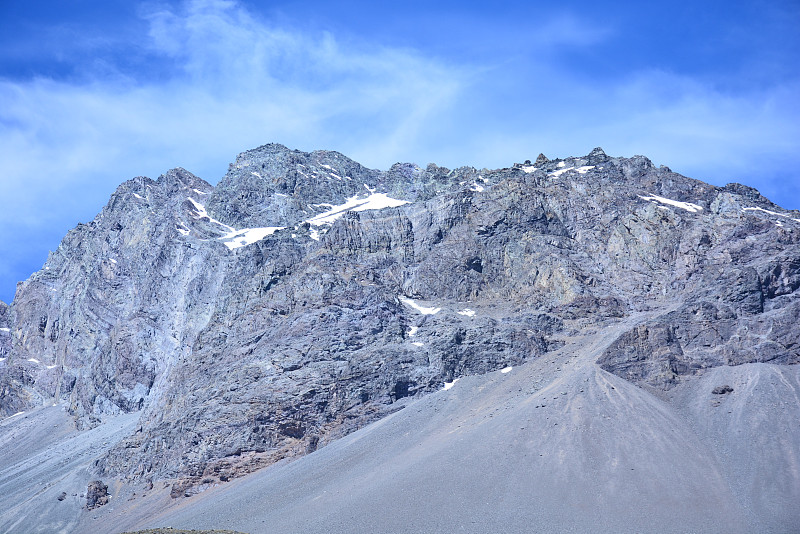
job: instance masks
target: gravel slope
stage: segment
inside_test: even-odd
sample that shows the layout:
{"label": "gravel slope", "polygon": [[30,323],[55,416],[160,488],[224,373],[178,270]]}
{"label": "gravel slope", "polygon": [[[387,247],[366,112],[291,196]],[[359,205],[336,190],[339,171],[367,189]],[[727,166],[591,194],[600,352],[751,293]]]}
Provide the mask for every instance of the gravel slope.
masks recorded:
{"label": "gravel slope", "polygon": [[[596,356],[635,319],[602,330],[589,339],[577,339],[557,353],[509,371],[462,379],[453,387],[410,404],[403,410],[293,463],[279,465],[185,501],[141,522],[143,526],[171,525],[186,528],[228,528],[249,532],[561,532],[790,532],[800,527],[800,518],[792,503],[800,502],[800,480],[796,460],[800,455],[800,390],[797,367],[756,364],[716,369],[661,398],[602,370],[594,363]],[[730,382],[735,391],[721,397],[710,392],[720,382]]]}
{"label": "gravel slope", "polygon": [[[800,367],[758,364],[714,368],[667,392],[643,389],[599,368],[595,360],[615,338],[649,316],[639,315],[604,327],[583,337],[565,338],[564,348],[510,370],[463,378],[451,388],[405,404],[404,409],[296,461],[281,463],[187,499],[171,500],[168,486],[152,488],[146,497],[108,479],[112,503],[91,511],[81,510],[80,494],[91,476],[91,462],[121,433],[132,430],[136,416],[108,420],[95,430],[77,433],[58,406],[0,422],[5,457],[9,459],[0,469],[0,532],[119,532],[170,526],[182,529],[227,529],[245,533],[490,532],[791,532],[800,529],[800,516],[794,503],[800,502]],[[729,384],[734,391],[716,396],[713,388]],[[55,497],[64,490],[70,495],[63,503]]]}
{"label": "gravel slope", "polygon": [[[0,468],[0,533],[14,534],[39,532],[47,534],[81,532],[77,525],[82,516],[88,515],[85,511],[87,483],[94,478],[91,472],[94,462],[114,444],[132,431],[138,419],[139,413],[105,418],[105,422],[96,428],[82,432],[75,430],[72,418],[67,415],[62,406],[49,406],[0,421],[0,447],[3,459]],[[107,507],[109,511],[117,505],[113,499]],[[57,499],[63,494],[63,500]]]}

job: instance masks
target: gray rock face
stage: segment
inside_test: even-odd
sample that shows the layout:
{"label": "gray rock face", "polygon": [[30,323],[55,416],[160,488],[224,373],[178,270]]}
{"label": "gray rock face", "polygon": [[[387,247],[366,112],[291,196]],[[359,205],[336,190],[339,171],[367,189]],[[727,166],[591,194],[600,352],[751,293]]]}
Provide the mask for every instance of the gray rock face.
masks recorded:
{"label": "gray rock face", "polygon": [[155,181],[140,177],[122,184],[96,219],[71,231],[39,272],[20,285],[10,311],[0,308],[9,330],[0,364],[1,412],[10,415],[26,403],[63,401],[82,427],[92,426],[102,415],[141,410],[141,426],[99,462],[101,472],[134,480],[170,480],[174,497],[187,495],[287,457],[304,454],[402,407],[405,399],[430,392],[459,377],[515,365],[561,346],[556,337],[602,327],[606,318],[662,307],[672,310],[620,337],[600,358],[604,369],[630,380],[668,389],[700,369],[762,361],[791,364],[800,361],[800,333],[794,326],[800,313],[800,214],[779,208],[749,188],[735,184],[719,188],[655,167],[645,157],[613,158],[596,148],[586,157],[548,160],[493,170],[397,164],[385,172],[367,169],[335,152],[302,153],[273,144],[240,154],[216,189],[183,169],[172,170]]}
{"label": "gray rock face", "polygon": [[86,496],[86,508],[91,510],[109,503],[108,486],[100,480],[95,480],[88,484]]}
{"label": "gray rock face", "polygon": [[7,358],[10,352],[11,343],[10,324],[9,309],[8,305],[1,301],[0,302],[0,358]]}
{"label": "gray rock face", "polygon": [[0,419],[11,416],[27,409],[39,398],[32,389],[33,378],[24,366],[13,366],[11,355],[11,328],[12,324],[11,311],[8,305],[0,300]]}

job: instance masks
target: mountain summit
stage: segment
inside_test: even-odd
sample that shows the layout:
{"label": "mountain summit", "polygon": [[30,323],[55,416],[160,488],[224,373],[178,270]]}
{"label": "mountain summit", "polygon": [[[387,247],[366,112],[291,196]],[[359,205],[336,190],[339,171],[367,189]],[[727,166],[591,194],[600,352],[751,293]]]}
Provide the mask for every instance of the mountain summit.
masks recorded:
{"label": "mountain summit", "polygon": [[[514,531],[537,519],[555,530],[596,526],[602,531],[713,531],[719,524],[736,531],[784,531],[799,526],[800,475],[791,462],[800,455],[800,329],[800,213],[784,210],[743,184],[716,187],[655,166],[646,157],[609,157],[600,147],[581,157],[536,160],[497,170],[394,164],[388,171],[370,170],[334,151],[300,152],[272,143],[240,154],[216,187],[178,167],[155,180],[139,176],[122,184],[94,220],[71,230],[39,271],[19,285],[11,306],[0,303],[0,413],[7,442],[0,451],[7,476],[34,456],[60,476],[43,495],[80,493],[92,479],[105,480],[112,497],[130,500],[91,511],[111,519],[118,528],[146,525],[167,493],[188,526],[211,528],[213,520],[254,532],[260,527],[232,514],[236,494],[252,482],[279,501],[262,518],[280,531],[375,531],[378,518],[363,517],[348,529],[344,514],[383,502],[389,532],[402,532],[411,492],[422,494],[415,531],[440,531],[447,522],[471,518],[465,531],[485,531],[487,516],[498,530]],[[46,505],[46,514],[28,516],[35,499],[20,506],[1,496],[0,531],[67,526],[75,532],[92,523],[77,497]],[[297,476],[328,476],[317,522],[297,512],[314,491],[283,472],[291,467]],[[1,495],[17,495],[41,482],[42,473],[0,483]],[[505,521],[484,506],[487,493],[511,506]],[[457,498],[446,497],[441,477],[457,477]],[[505,477],[538,501],[534,504],[501,482]],[[471,462],[490,462],[496,473],[490,476]],[[9,436],[24,436],[27,446],[12,447]],[[75,460],[59,460],[69,444]],[[363,493],[345,491],[357,479]],[[205,517],[199,503],[218,514]],[[394,472],[396,484],[378,474]]]}

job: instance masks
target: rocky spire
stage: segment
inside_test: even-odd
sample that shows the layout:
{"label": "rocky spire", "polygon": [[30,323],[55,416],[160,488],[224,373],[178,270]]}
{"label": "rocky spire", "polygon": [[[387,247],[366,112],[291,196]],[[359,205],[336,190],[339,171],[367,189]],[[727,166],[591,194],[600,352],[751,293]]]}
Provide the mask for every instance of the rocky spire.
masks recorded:
{"label": "rocky spire", "polygon": [[596,165],[604,162],[608,160],[609,158],[601,147],[596,147],[589,153],[587,157],[589,164]]}

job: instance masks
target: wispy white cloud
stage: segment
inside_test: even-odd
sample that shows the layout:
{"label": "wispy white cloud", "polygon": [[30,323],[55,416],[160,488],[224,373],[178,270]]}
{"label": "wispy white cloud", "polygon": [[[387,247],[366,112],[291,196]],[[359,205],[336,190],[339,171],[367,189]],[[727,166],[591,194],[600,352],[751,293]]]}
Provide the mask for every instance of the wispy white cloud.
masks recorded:
{"label": "wispy white cloud", "polygon": [[[465,83],[465,73],[456,68],[432,61],[412,52],[375,47],[369,51],[342,47],[331,34],[312,35],[270,27],[233,2],[198,1],[188,3],[183,11],[157,10],[145,14],[150,22],[150,52],[173,60],[173,73],[164,80],[134,80],[120,72],[118,76],[105,76],[78,83],[43,79],[0,82],[0,162],[7,198],[16,198],[15,206],[43,202],[77,185],[105,181],[113,183],[138,174],[155,175],[180,164],[215,182],[238,151],[273,140],[304,148],[353,146],[357,139],[370,138],[374,151],[386,153],[413,136],[428,116],[442,111]],[[21,216],[9,209],[0,216],[0,223]]]}
{"label": "wispy white cloud", "polygon": [[363,158],[366,165],[392,157],[398,146],[412,144],[427,121],[446,110],[467,82],[467,71],[424,57],[412,51],[380,47],[360,48],[340,44],[333,35],[284,30],[256,18],[236,2],[194,1],[176,11],[161,7],[144,13],[151,26],[144,52],[164,63],[154,79],[142,78],[110,63],[84,66],[80,81],[39,78],[27,80],[0,80],[0,173],[2,177],[4,209],[0,210],[0,224],[7,236],[0,245],[0,257],[23,256],[27,247],[40,249],[38,265],[58,242],[39,243],[48,227],[58,227],[57,236],[79,221],[90,219],[120,182],[136,175],[156,176],[174,166],[183,166],[212,182],[221,178],[229,161],[240,151],[274,140],[300,149],[335,148]]}

